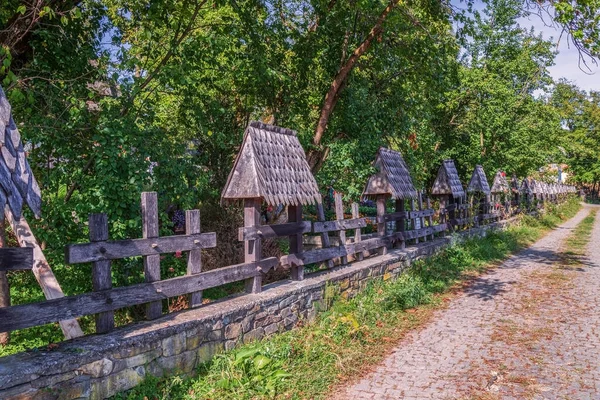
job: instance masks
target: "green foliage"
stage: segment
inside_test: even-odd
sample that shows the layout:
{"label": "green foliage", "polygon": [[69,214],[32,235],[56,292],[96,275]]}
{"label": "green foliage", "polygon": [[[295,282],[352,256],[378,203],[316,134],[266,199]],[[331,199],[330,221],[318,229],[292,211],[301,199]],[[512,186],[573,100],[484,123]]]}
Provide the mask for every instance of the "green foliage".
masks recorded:
{"label": "green foliage", "polygon": [[[301,325],[295,329],[217,356],[214,360],[200,367],[196,377],[184,379],[174,377],[162,379],[149,378],[141,385],[116,397],[120,399],[162,398],[167,399],[198,399],[202,398],[251,399],[275,398],[280,399],[323,399],[340,379],[351,377],[364,371],[365,366],[376,363],[387,354],[385,343],[397,341],[410,329],[423,323],[427,316],[420,316],[418,312],[437,307],[440,303],[440,295],[459,282],[469,278],[539,238],[546,228],[517,225],[506,230],[493,233],[484,238],[473,239],[451,246],[434,256],[418,262],[396,280],[378,280],[370,282],[367,288],[350,300],[341,299],[336,285],[326,286],[327,309],[318,315],[314,323]],[[551,214],[559,218],[570,218],[577,210],[577,203],[571,202],[554,210]]]}

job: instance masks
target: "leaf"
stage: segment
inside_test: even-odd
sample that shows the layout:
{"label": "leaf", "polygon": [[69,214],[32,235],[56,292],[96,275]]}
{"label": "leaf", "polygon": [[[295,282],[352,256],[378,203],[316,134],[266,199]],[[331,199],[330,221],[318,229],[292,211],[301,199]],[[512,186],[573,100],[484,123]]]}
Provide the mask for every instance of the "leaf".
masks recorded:
{"label": "leaf", "polygon": [[21,5],[17,8],[16,12],[22,15],[24,15],[26,11],[27,10],[25,5]]}
{"label": "leaf", "polygon": [[259,370],[263,369],[266,366],[271,362],[271,359],[263,355],[260,355],[255,358],[254,359],[254,367]]}

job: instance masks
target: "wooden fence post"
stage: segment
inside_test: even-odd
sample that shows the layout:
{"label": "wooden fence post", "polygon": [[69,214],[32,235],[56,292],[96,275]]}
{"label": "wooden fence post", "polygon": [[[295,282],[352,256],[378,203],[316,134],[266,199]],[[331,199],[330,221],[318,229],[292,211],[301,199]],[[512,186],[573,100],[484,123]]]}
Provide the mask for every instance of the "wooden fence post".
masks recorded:
{"label": "wooden fence post", "polygon": [[[255,227],[260,225],[260,212],[261,198],[250,198],[248,199],[244,199],[244,227]],[[245,255],[245,263],[255,262],[260,260],[262,258],[261,239],[257,238],[253,240],[246,240],[244,245]],[[245,289],[247,293],[257,293],[261,292],[262,286],[262,275],[258,274],[252,278],[247,279],[245,285]]]}
{"label": "wooden fence post", "polygon": [[[344,219],[344,213],[343,206],[342,197],[341,193],[336,192],[334,196],[335,210],[336,218],[338,221]],[[346,234],[344,229],[341,229],[338,234],[339,239],[341,247],[346,245]],[[347,256],[341,256],[340,259],[340,264],[345,266],[348,262]]]}
{"label": "wooden fence post", "polygon": [[[359,204],[357,203],[352,203],[351,207],[352,213],[352,218],[356,219],[360,217],[359,214]],[[362,238],[361,237],[361,228],[357,228],[354,232],[354,243],[356,244],[360,242],[361,242]],[[355,254],[355,258],[356,257],[358,261],[362,261],[364,259],[364,255],[362,251],[359,252]]]}
{"label": "wooden fence post", "polygon": [[[325,217],[323,205],[322,203],[317,203],[317,217],[320,222],[325,222]],[[326,231],[321,234],[322,246],[322,248],[329,248],[330,246],[330,240],[329,235],[327,231]],[[334,267],[334,263],[333,260],[327,260],[326,263],[327,263],[327,267],[330,268]]]}
{"label": "wooden fence post", "polygon": [[[406,231],[406,218],[404,217],[400,217],[396,222],[396,231],[403,233]],[[395,211],[398,212],[405,212],[405,200],[403,199],[396,199],[395,206]],[[405,249],[406,243],[406,241],[403,236],[399,248],[401,249]]]}
{"label": "wooden fence post", "polygon": [[[157,192],[143,192],[141,196],[142,219],[143,227],[143,238],[157,238],[159,234],[158,207]],[[154,282],[160,280],[160,255],[154,255],[144,256],[144,273],[146,282]],[[155,301],[146,305],[146,318],[150,320],[158,318],[162,315],[162,301]]]}
{"label": "wooden fence post", "polygon": [[[200,211],[196,209],[197,210],[186,210],[185,216],[186,222],[186,235],[198,234],[201,233],[201,220]],[[194,249],[188,252],[187,259],[187,275],[194,275],[202,272],[202,251],[200,248]],[[190,294],[189,299],[190,309],[202,305],[202,291],[198,291]]]}
{"label": "wooden fence post", "polygon": [[[422,211],[423,209],[423,204],[422,195],[421,191],[418,191],[418,207],[419,211]],[[424,217],[420,217],[420,229],[424,229],[425,227],[425,219]],[[424,242],[427,241],[427,235],[426,235],[422,237]]]}
{"label": "wooden fence post", "polygon": [[[417,226],[417,218],[412,218],[410,219],[411,223],[411,226],[412,230],[416,230],[417,229],[416,224]],[[411,197],[410,203],[411,211],[416,211],[415,200],[412,198]],[[418,236],[414,238],[414,243],[417,244],[419,243],[419,239]]]}
{"label": "wooden fence post", "polygon": [[[427,217],[429,227],[433,227],[433,216],[431,215]],[[431,209],[431,201],[429,197],[427,197],[426,200],[426,205],[427,209]],[[433,231],[430,237],[431,240],[434,240],[435,236],[435,232],[434,234]]]}
{"label": "wooden fence post", "polygon": [[[10,288],[8,282],[7,275],[6,271],[0,271],[0,307],[10,307],[11,304],[10,299]],[[4,248],[6,246],[5,229],[5,223],[3,214],[0,219],[0,248]],[[7,345],[10,340],[10,332],[5,332],[0,334],[0,345]]]}
{"label": "wooden fence post", "polygon": [[[303,250],[302,234],[289,235],[289,254],[302,253]],[[302,222],[302,205],[288,205],[288,222]],[[297,281],[304,280],[304,266],[298,265],[300,266],[292,266],[291,271],[291,279]]]}
{"label": "wooden fence post", "polygon": [[[379,237],[384,237],[386,233],[386,222],[384,216],[386,212],[386,195],[377,195],[376,203],[377,207],[377,229]],[[378,249],[378,254],[382,255],[387,253],[387,247],[383,246]]]}
{"label": "wooden fence post", "polygon": [[[112,288],[111,265],[111,260],[100,260],[92,263],[92,282],[94,291],[100,291]],[[90,214],[88,219],[89,225],[89,234],[90,242],[99,242],[109,240],[107,215],[103,213],[97,213],[95,214]],[[114,320],[114,311],[107,311],[95,315],[96,333],[106,333],[112,331],[115,325]]]}

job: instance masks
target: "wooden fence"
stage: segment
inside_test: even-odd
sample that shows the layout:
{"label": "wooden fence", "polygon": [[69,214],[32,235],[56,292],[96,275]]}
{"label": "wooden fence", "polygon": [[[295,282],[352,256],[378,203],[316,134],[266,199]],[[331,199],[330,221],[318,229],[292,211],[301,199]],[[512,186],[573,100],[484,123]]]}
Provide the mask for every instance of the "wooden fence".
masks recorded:
{"label": "wooden fence", "polygon": [[[373,254],[382,254],[392,247],[403,248],[406,244],[432,240],[456,229],[466,229],[476,223],[482,224],[496,219],[493,213],[473,217],[473,207],[467,203],[449,205],[436,212],[428,199],[423,200],[422,195],[406,204],[404,200],[396,200],[394,212],[387,212],[385,199],[377,202],[377,235],[370,237],[363,236],[362,231],[368,225],[367,218],[360,217],[358,203],[350,205],[350,218],[346,218],[341,195],[335,194],[335,220],[326,221],[322,205],[317,205],[317,222],[303,221],[302,206],[288,206],[288,223],[273,225],[260,225],[260,203],[253,198],[244,202],[244,227],[239,229],[239,240],[244,242],[244,263],[224,267],[209,271],[202,271],[202,250],[218,246],[215,232],[201,232],[200,210],[186,210],[186,234],[160,237],[157,194],[148,191],[141,196],[143,230],[141,238],[113,241],[109,239],[108,221],[106,214],[93,214],[89,216],[89,242],[68,245],[65,249],[65,259],[68,264],[92,263],[93,292],[70,296],[33,303],[0,308],[0,332],[6,332],[94,314],[97,333],[105,333],[115,328],[114,311],[122,308],[146,304],[145,318],[152,320],[163,314],[162,300],[188,294],[190,308],[202,305],[202,291],[237,281],[245,281],[247,293],[261,292],[263,278],[270,269],[279,268],[291,270],[291,279],[303,280],[306,266],[319,264],[329,267],[346,264],[351,260],[360,260]],[[145,282],[123,287],[112,287],[111,260],[142,256]],[[183,276],[161,280],[160,271],[161,254],[183,252],[187,254],[187,273]],[[289,240],[290,246],[289,254],[279,257],[262,258],[261,241],[268,238],[281,238]],[[307,250],[303,249],[303,235],[320,235],[322,244],[320,248]],[[19,252],[18,256],[27,258],[3,268],[7,270],[27,268],[31,255]],[[330,245],[331,236],[339,238],[339,244]],[[349,230],[352,238],[346,238]]]}

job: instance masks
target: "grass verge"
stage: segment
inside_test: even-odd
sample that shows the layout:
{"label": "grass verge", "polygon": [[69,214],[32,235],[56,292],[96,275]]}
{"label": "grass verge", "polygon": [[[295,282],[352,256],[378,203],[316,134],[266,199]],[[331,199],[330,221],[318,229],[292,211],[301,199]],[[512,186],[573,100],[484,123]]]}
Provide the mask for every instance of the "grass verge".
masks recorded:
{"label": "grass verge", "polygon": [[407,332],[428,320],[434,310],[444,306],[464,282],[498,263],[514,252],[531,244],[550,228],[574,215],[581,205],[576,201],[570,201],[562,205],[550,207],[547,213],[539,218],[523,217],[521,222],[503,231],[493,233],[482,239],[471,239],[448,248],[428,259],[415,263],[408,272],[395,281],[375,280],[355,298],[348,300],[335,298],[328,310],[320,313],[314,322],[307,324],[300,322],[297,328],[216,356],[212,361],[199,367],[197,376],[192,378],[170,377],[161,379],[149,378],[141,385],[128,392],[117,395],[118,399],[252,399],[271,398],[286,399],[325,398],[336,385],[360,375],[371,365],[378,363]]}

